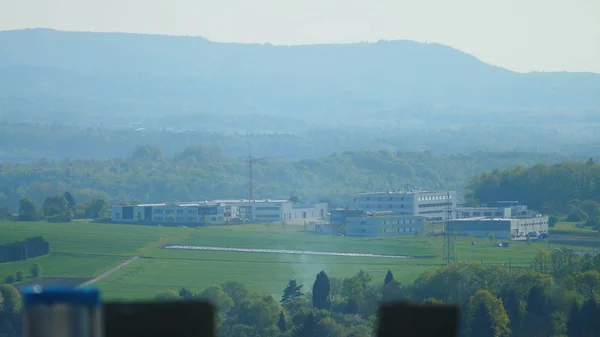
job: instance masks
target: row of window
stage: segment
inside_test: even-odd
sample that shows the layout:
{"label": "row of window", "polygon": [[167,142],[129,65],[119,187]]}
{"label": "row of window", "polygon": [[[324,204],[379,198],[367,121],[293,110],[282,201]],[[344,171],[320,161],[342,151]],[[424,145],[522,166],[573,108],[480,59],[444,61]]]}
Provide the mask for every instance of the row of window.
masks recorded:
{"label": "row of window", "polygon": [[[381,232],[386,233],[401,233],[413,232],[413,228],[386,228]],[[367,229],[365,228],[357,228],[355,229],[351,229],[350,232],[357,233],[367,233]]]}
{"label": "row of window", "polygon": [[[185,221],[190,222],[198,222],[202,220],[204,219],[202,217],[190,216],[187,217],[183,216],[178,216],[174,217],[170,216],[165,217],[161,216],[154,216],[153,219],[154,222],[168,221],[185,222]],[[217,217],[212,216],[209,220],[213,222],[217,221]],[[223,220],[220,216],[218,221],[222,221]]]}
{"label": "row of window", "polygon": [[383,225],[400,224],[411,224],[419,222],[421,222],[417,220],[413,220],[409,219],[410,220],[385,220],[383,221]]}
{"label": "row of window", "polygon": [[[396,200],[404,201],[406,196],[383,196],[373,197],[367,196],[365,197],[357,197],[356,200],[359,201],[383,201],[387,200],[391,201]],[[416,199],[419,201],[426,201],[443,200],[447,200],[452,199],[452,195],[442,194],[444,195],[421,196]],[[407,200],[412,200],[412,197],[408,197]]]}
{"label": "row of window", "polygon": [[443,207],[452,206],[452,203],[450,202],[445,202],[447,203],[442,203],[424,204],[419,204],[418,207],[421,208],[426,208],[439,207]]}
{"label": "row of window", "polygon": [[396,197],[391,196],[387,197],[361,197],[357,198],[357,201],[372,201],[370,200],[377,201],[384,201],[386,200],[393,201],[395,200],[404,201],[404,196]]}
{"label": "row of window", "polygon": [[493,216],[491,215],[498,216],[503,216],[505,215],[504,212],[464,212],[460,212],[462,217],[467,217],[474,216],[472,217],[483,216]]}
{"label": "row of window", "polygon": [[366,204],[362,205],[361,203],[361,205],[357,205],[357,208],[360,209],[372,209],[370,208],[377,209],[387,209],[404,208],[405,205],[403,204],[397,205],[389,204],[388,207],[385,207],[386,205],[379,204],[375,206],[376,205]]}
{"label": "row of window", "polygon": [[452,195],[438,195],[434,196],[428,196],[418,197],[418,200],[420,201],[424,201],[441,200],[447,200],[452,199]]}
{"label": "row of window", "polygon": [[279,211],[280,208],[278,207],[256,207],[256,211]]}

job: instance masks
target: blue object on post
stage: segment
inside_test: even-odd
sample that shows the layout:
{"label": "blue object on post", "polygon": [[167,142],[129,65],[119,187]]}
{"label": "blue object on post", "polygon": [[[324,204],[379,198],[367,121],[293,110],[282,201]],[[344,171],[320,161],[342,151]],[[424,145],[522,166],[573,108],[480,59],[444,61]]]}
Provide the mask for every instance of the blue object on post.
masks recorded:
{"label": "blue object on post", "polygon": [[74,288],[58,286],[43,287],[38,284],[21,292],[24,306],[23,317],[23,337],[102,337],[101,305],[100,291],[96,288],[91,287],[81,288]]}

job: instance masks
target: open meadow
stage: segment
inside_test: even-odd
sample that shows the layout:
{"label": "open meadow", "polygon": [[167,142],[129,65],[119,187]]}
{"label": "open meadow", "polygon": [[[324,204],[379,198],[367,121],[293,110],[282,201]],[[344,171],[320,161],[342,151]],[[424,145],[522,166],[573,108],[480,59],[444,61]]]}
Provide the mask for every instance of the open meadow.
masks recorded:
{"label": "open meadow", "polygon": [[[374,280],[383,280],[386,270],[392,270],[396,279],[404,283],[411,282],[421,273],[441,265],[442,236],[423,236],[376,238],[358,238],[316,234],[301,226],[253,225],[194,228],[180,228],[92,223],[80,221],[70,223],[16,222],[0,221],[0,244],[40,234],[50,242],[51,254],[23,261],[0,264],[0,278],[21,270],[28,274],[28,270],[37,262],[42,266],[44,278],[66,278],[81,282],[99,277],[94,283],[100,286],[107,298],[152,298],[158,293],[183,287],[198,291],[212,285],[236,280],[254,291],[279,296],[290,278],[296,279],[309,290],[318,271],[325,270],[330,277],[348,277],[363,269],[370,273]],[[476,239],[477,245],[471,245],[472,237],[456,237],[457,260],[509,265],[515,268],[528,266],[539,249],[551,249],[567,245],[576,249],[590,251],[600,247],[598,232],[577,228],[572,224],[558,224],[557,231],[548,241],[532,242],[512,242],[510,248],[494,247],[488,239]],[[322,252],[360,253],[390,255],[407,255],[414,258],[338,256],[164,249],[165,245],[207,246],[212,247],[300,250]],[[106,272],[126,262],[130,262],[111,272]]]}

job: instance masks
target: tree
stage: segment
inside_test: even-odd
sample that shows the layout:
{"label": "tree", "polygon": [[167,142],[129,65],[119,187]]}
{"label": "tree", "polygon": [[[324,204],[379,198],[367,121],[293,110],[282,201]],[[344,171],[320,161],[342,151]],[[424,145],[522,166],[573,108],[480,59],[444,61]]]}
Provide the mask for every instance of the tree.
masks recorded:
{"label": "tree", "polygon": [[7,284],[0,284],[0,293],[3,299],[3,313],[16,313],[20,312],[21,308],[21,297],[19,292],[13,285]]}
{"label": "tree", "polygon": [[297,329],[293,335],[293,337],[314,337],[316,336],[317,324],[313,313],[311,312],[306,318],[301,326]]}
{"label": "tree", "polygon": [[173,290],[169,290],[158,294],[155,296],[155,300],[160,301],[170,301],[175,300],[180,298],[177,293],[177,292]]}
{"label": "tree", "polygon": [[24,279],[24,274],[22,270],[18,270],[15,275],[16,275],[16,281],[19,282],[23,281]]}
{"label": "tree", "polygon": [[194,297],[194,294],[189,290],[184,287],[182,287],[178,293],[181,298],[186,299],[190,299]]}
{"label": "tree", "polygon": [[595,300],[597,291],[600,287],[600,272],[596,270],[589,270],[577,275],[576,279],[579,287],[580,287],[581,291],[587,298],[587,299],[591,299]]}
{"label": "tree", "polygon": [[297,285],[296,280],[289,280],[289,282],[284,291],[282,298],[280,302],[283,304],[289,303],[291,301],[302,296],[303,294],[301,291],[302,285]]}
{"label": "tree", "polygon": [[36,278],[41,277],[42,273],[42,268],[40,264],[38,263],[37,263],[30,269],[30,273],[33,278]]}
{"label": "tree", "polygon": [[222,288],[234,302],[234,306],[237,307],[241,301],[243,301],[248,295],[248,291],[245,286],[237,282],[226,282],[221,285]]}
{"label": "tree", "polygon": [[330,284],[329,279],[327,275],[324,271],[320,271],[322,272],[318,273],[315,281],[313,285],[312,298],[313,296],[313,306],[318,309],[322,309],[329,310],[330,306],[330,301],[329,297],[330,293]]}
{"label": "tree", "polygon": [[18,220],[21,221],[33,221],[37,219],[37,207],[33,201],[29,199],[25,198],[24,198],[20,200],[19,205],[19,213]]}
{"label": "tree", "polygon": [[495,234],[492,232],[490,232],[488,237],[489,241],[493,243],[495,239]]}
{"label": "tree", "polygon": [[469,309],[467,329],[470,337],[506,337],[510,336],[509,319],[505,311],[502,301],[495,297],[488,290],[480,290],[469,299]]}
{"label": "tree", "polygon": [[6,284],[11,284],[15,283],[16,279],[16,276],[14,274],[10,274],[6,276],[5,281]]}
{"label": "tree", "polygon": [[569,313],[567,324],[567,335],[570,337],[577,337],[581,336],[582,326],[581,317],[579,314],[579,307],[576,301],[573,301]]}
{"label": "tree", "polygon": [[506,312],[508,316],[510,321],[509,326],[512,332],[517,331],[520,327],[521,322],[525,314],[525,303],[520,299],[518,294],[515,289],[511,288],[504,292],[501,298]]}
{"label": "tree", "polygon": [[286,325],[287,325],[284,313],[282,312],[284,311],[280,311],[278,325],[278,327],[281,332],[285,332],[286,330]]}
{"label": "tree", "polygon": [[109,207],[106,201],[103,199],[94,198],[89,204],[86,208],[84,213],[86,218],[98,218],[102,217]]}
{"label": "tree", "polygon": [[356,276],[359,280],[363,290],[364,290],[369,286],[367,285],[371,282],[372,278],[367,272],[362,269],[360,269]]}
{"label": "tree", "polygon": [[394,277],[391,270],[388,270],[385,277],[384,281],[384,285],[386,285],[390,283],[394,280]]}
{"label": "tree", "polygon": [[477,307],[474,313],[471,321],[470,330],[470,337],[497,337],[494,327],[491,323],[493,319],[485,303],[481,302]]}
{"label": "tree", "polygon": [[63,195],[64,197],[67,201],[68,205],[68,209],[73,212],[75,212],[77,205],[77,204],[74,197],[73,196],[70,192],[66,191]]}
{"label": "tree", "polygon": [[527,312],[530,314],[541,316],[547,313],[548,308],[547,305],[548,299],[546,296],[544,288],[538,285],[534,285],[530,290],[527,297]]}
{"label": "tree", "polygon": [[51,217],[59,215],[65,213],[69,210],[69,205],[67,200],[64,195],[57,195],[55,196],[47,197],[44,202],[42,207],[45,217]]}
{"label": "tree", "polygon": [[590,298],[584,302],[579,312],[580,320],[580,326],[581,336],[596,336],[600,335],[600,324],[598,323],[599,311],[598,305],[595,300]]}
{"label": "tree", "polygon": [[271,296],[263,296],[256,294],[251,294],[241,301],[236,311],[238,313],[235,315],[234,322],[241,324],[252,326],[255,332],[255,335],[268,335],[267,331],[277,331],[277,325],[279,314],[281,311],[277,301]]}
{"label": "tree", "polygon": [[214,304],[218,311],[218,317],[221,324],[224,321],[227,314],[234,306],[234,302],[228,295],[220,286],[213,286],[208,288],[198,295],[199,298],[208,300]]}

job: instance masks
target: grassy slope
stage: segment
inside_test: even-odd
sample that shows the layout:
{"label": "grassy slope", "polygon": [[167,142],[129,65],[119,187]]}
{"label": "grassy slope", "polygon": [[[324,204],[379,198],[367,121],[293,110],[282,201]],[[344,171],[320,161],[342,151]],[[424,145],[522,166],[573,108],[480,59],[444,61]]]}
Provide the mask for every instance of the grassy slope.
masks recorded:
{"label": "grassy slope", "polygon": [[[199,291],[208,286],[227,281],[239,281],[252,290],[268,294],[279,294],[290,278],[295,278],[309,289],[317,272],[324,269],[332,277],[347,277],[363,268],[372,274],[375,280],[382,280],[386,271],[391,268],[396,278],[409,283],[425,270],[440,266],[442,237],[368,238],[339,237],[302,232],[302,226],[271,226],[259,225],[193,229],[119,225],[78,222],[67,224],[0,222],[0,243],[42,234],[51,244],[52,254],[30,260],[0,265],[0,277],[19,270],[27,270],[36,262],[41,263],[46,277],[93,277],[133,256],[142,256],[139,260],[98,282],[108,298],[151,298],[156,294],[168,289],[178,289],[183,286]],[[557,234],[547,242],[534,243],[514,242],[511,248],[492,247],[488,239],[477,239],[477,246],[470,246],[470,238],[457,238],[456,249],[459,261],[482,260],[486,263],[506,263],[510,260],[514,266],[527,266],[539,248],[550,248],[567,243],[570,247],[581,243],[591,247],[600,247],[598,234],[586,229],[574,229],[571,225],[559,224]],[[165,243],[246,248],[268,248],[426,256],[435,257],[407,260],[386,258],[380,259],[355,257],[309,256],[244,253],[164,250],[159,247]]]}

